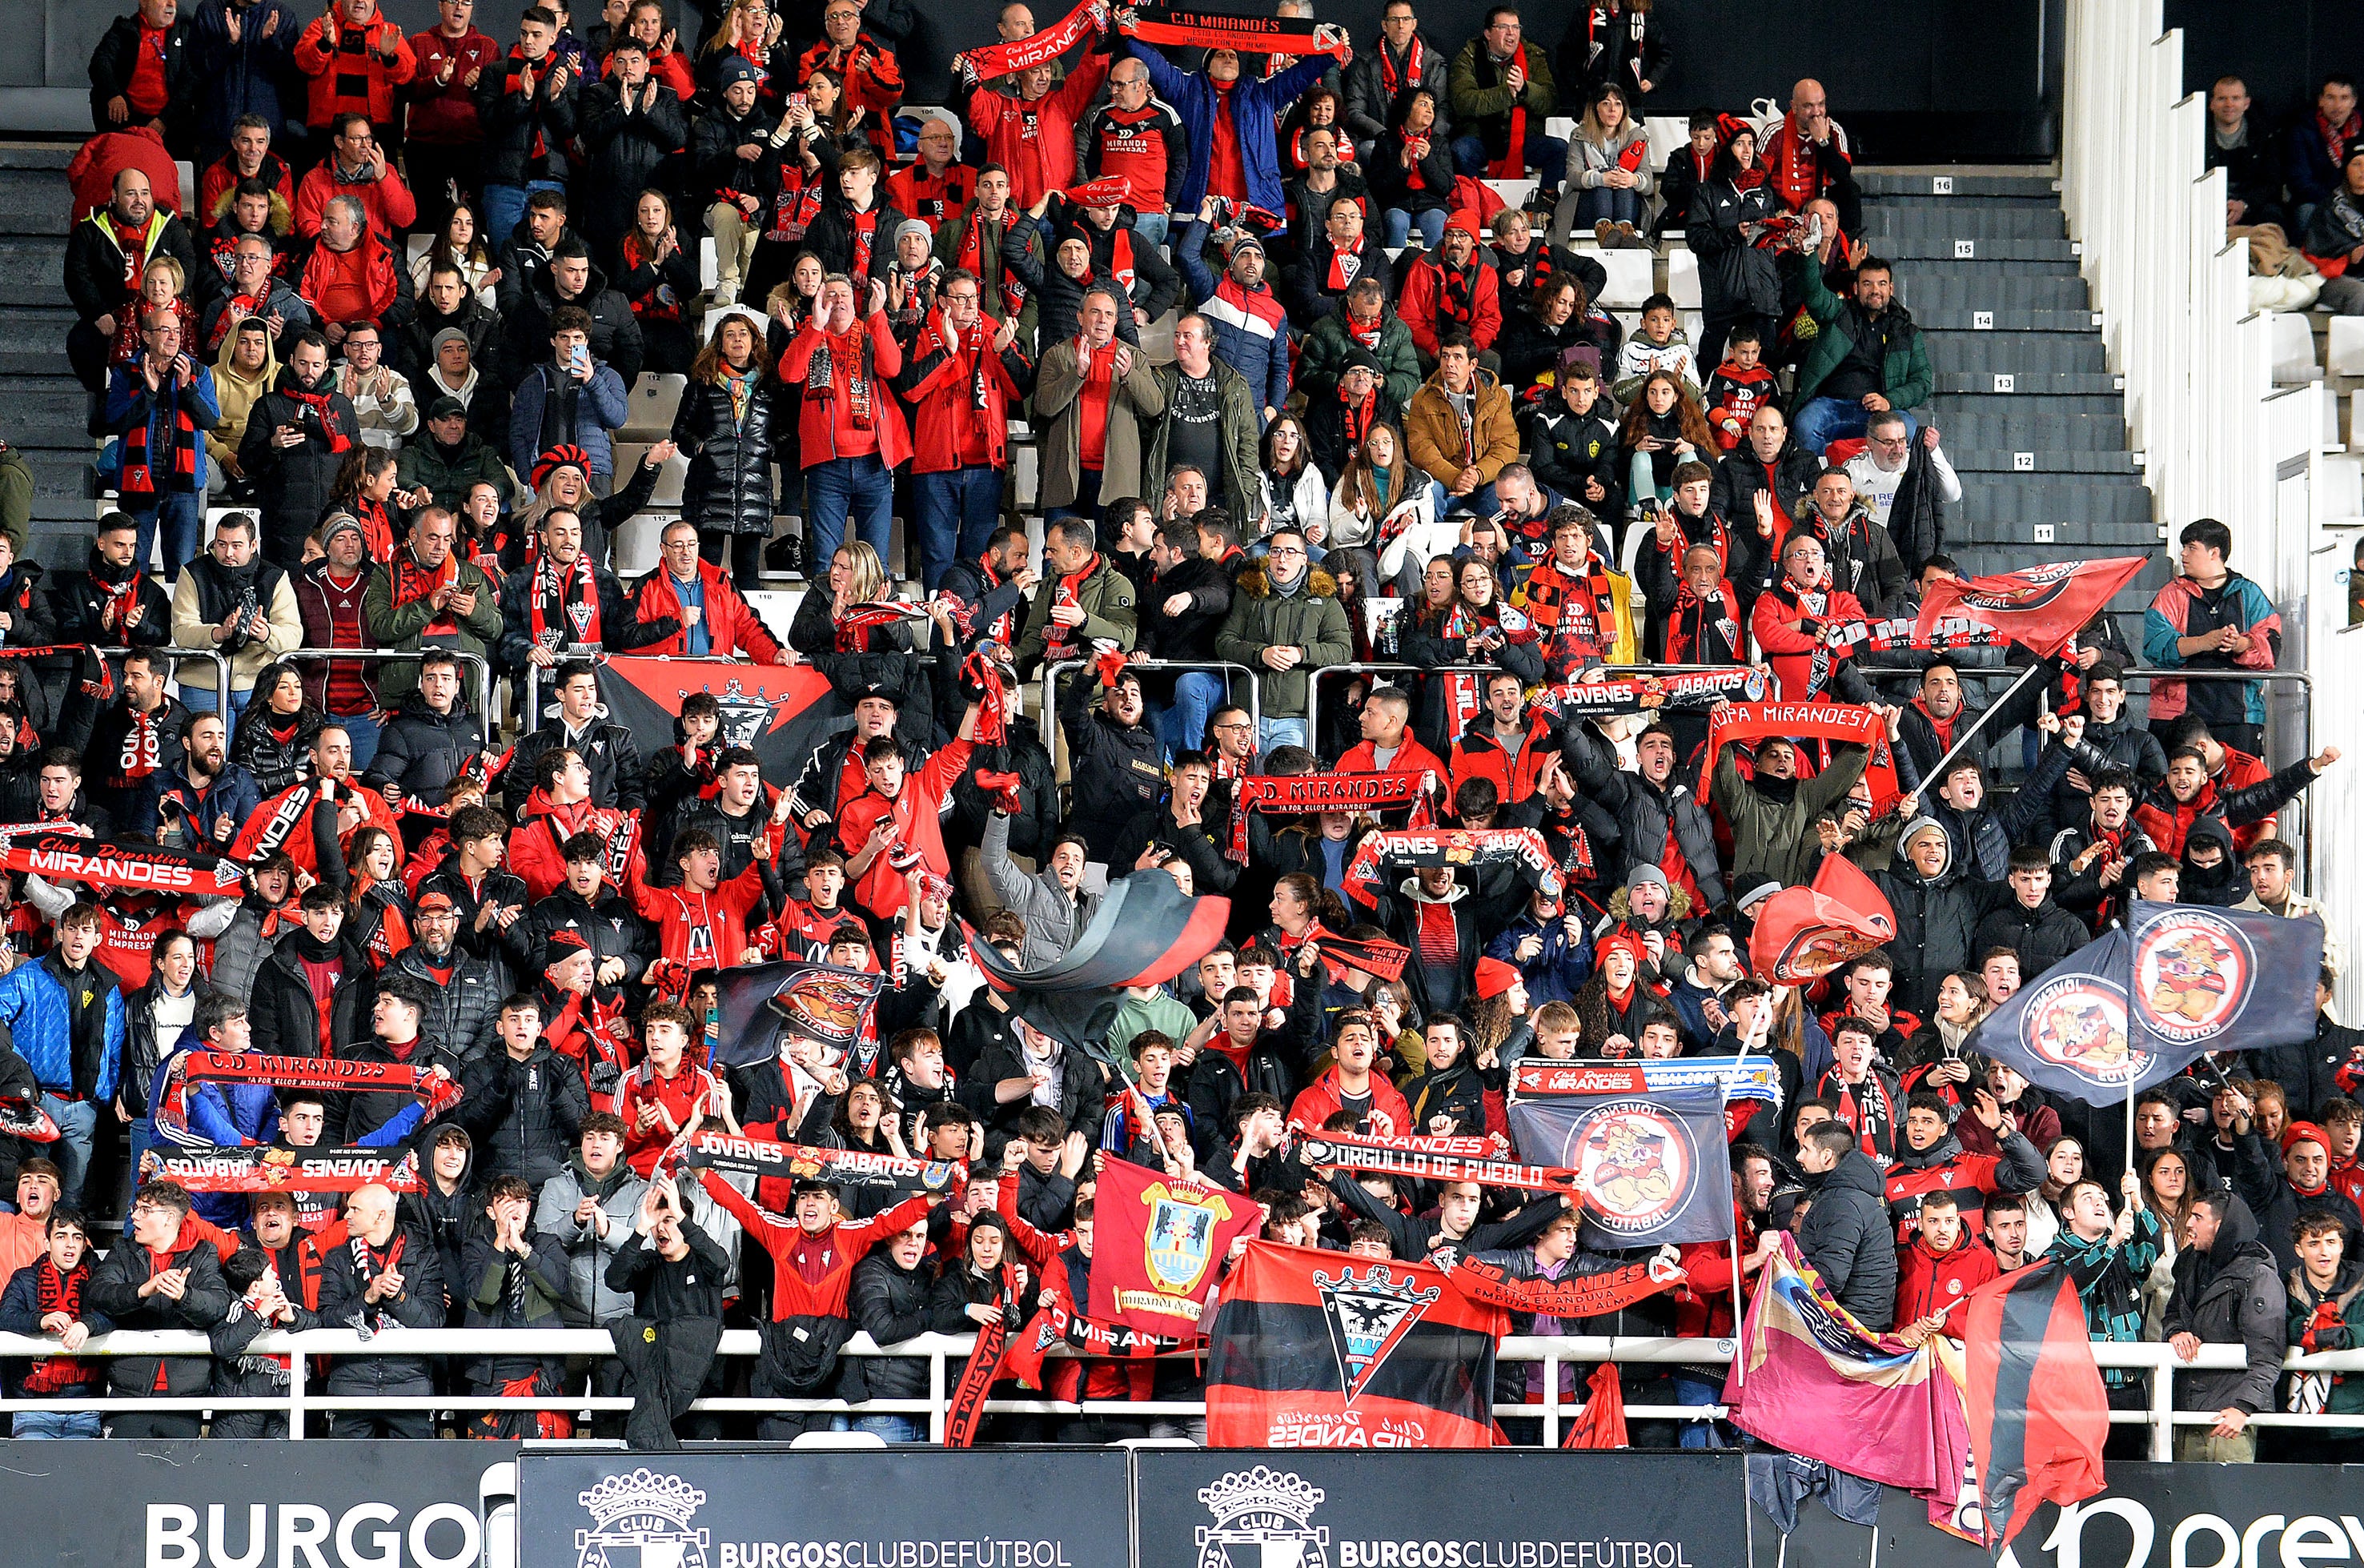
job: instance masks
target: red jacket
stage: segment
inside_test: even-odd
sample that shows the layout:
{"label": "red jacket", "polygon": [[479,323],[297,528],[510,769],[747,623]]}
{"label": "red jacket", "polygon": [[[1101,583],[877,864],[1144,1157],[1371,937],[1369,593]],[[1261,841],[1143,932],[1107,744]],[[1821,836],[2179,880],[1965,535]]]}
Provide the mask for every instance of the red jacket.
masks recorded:
{"label": "red jacket", "polygon": [[[1734,1332],[1734,1246],[1743,1259],[1754,1252],[1759,1229],[1735,1207],[1736,1240],[1700,1241],[1681,1246],[1678,1261],[1686,1279],[1669,1293],[1676,1307],[1675,1334],[1681,1338],[1708,1338],[1728,1336]],[[1743,1284],[1744,1295],[1754,1288],[1752,1284]]]}
{"label": "red jacket", "polygon": [[[709,639],[709,656],[724,658],[747,657],[760,663],[777,665],[786,662],[781,647],[718,565],[701,561],[698,565],[703,584],[702,617]],[[636,619],[642,624],[671,618],[678,624],[683,609],[671,573],[660,567],[641,581],[635,595]],[[685,656],[688,632],[685,627],[668,639],[635,651],[642,655]]]}
{"label": "red jacket", "polygon": [[[718,1084],[712,1072],[685,1061],[673,1078],[661,1077],[645,1058],[623,1076],[618,1094],[615,1112],[626,1125],[626,1160],[636,1174],[647,1179],[677,1132],[702,1110],[712,1109]],[[673,1123],[671,1127],[662,1118],[644,1131],[638,1129],[637,1118],[641,1105],[659,1105]]]}
{"label": "red jacket", "polygon": [[1491,723],[1489,716],[1481,712],[1478,720],[1453,743],[1449,766],[1451,787],[1456,797],[1462,783],[1472,777],[1489,779],[1497,788],[1499,800],[1505,805],[1525,800],[1535,794],[1539,774],[1556,751],[1541,733],[1531,734],[1513,766],[1509,753],[1490,733],[1481,731],[1477,725]]}
{"label": "red jacket", "polygon": [[[414,80],[418,61],[399,26],[380,13],[365,24],[356,50],[351,24],[340,20],[340,44],[332,47],[325,39],[326,17],[316,18],[302,33],[292,54],[296,68],[309,79],[306,123],[315,130],[327,130],[338,112],[365,113],[375,127],[388,127],[394,124],[397,88]],[[366,86],[358,97],[340,91],[340,81],[353,65],[361,65]],[[390,49],[395,61],[389,66],[382,56]]]}
{"label": "red jacket", "polygon": [[653,887],[647,885],[644,855],[637,844],[630,859],[626,891],[639,915],[656,926],[663,957],[692,970],[731,967],[751,945],[746,918],[764,896],[761,874],[764,863],[777,852],[775,828],[763,852],[754,857],[742,872],[708,895],[683,886]]}
{"label": "red jacket", "polygon": [[552,800],[544,787],[532,789],[521,815],[520,826],[508,836],[507,868],[526,884],[530,897],[537,902],[552,895],[565,883],[563,841],[580,832],[590,831],[605,837],[623,828],[623,814],[613,809],[598,807],[586,801],[562,806]]}
{"label": "red jacket", "polygon": [[[1048,191],[1065,191],[1076,180],[1076,123],[1095,97],[1111,65],[1111,57],[1096,50],[1087,51],[1065,81],[1039,100],[1024,101],[984,85],[972,92],[967,122],[987,140],[986,161],[1002,165],[1009,172],[1012,187],[1011,207],[1030,209]],[[1136,194],[1135,206],[1163,206],[1164,192]]]}
{"label": "red jacket", "polygon": [[[939,353],[942,361],[919,383],[902,395],[919,410],[914,433],[914,473],[949,473],[975,463],[965,462],[959,450],[964,430],[977,429],[984,439],[984,464],[998,469],[1006,466],[1008,411],[1025,397],[1000,353],[994,351],[990,340],[998,324],[990,317],[980,318],[986,342],[974,351],[946,344],[940,313],[931,313],[926,328],[914,342],[912,355],[920,361]],[[984,372],[985,407],[976,408],[971,387],[980,369]],[[1014,339],[1009,353],[1020,354]]]}
{"label": "red jacket", "polygon": [[[1343,1108],[1339,1069],[1334,1065],[1296,1096],[1289,1108],[1289,1123],[1304,1130],[1319,1130],[1329,1118]],[[1370,1076],[1371,1113],[1390,1118],[1397,1137],[1409,1136],[1411,1127],[1410,1107],[1394,1085],[1375,1071]]]}
{"label": "red jacket", "polygon": [[[915,773],[907,773],[899,795],[891,800],[867,788],[846,806],[839,819],[838,848],[850,859],[864,848],[876,822],[891,815],[896,821],[898,840],[918,851],[928,870],[942,877],[951,873],[942,829],[942,808],[950,789],[965,774],[974,746],[970,740],[956,740],[933,753]],[[900,914],[907,898],[906,878],[890,865],[884,852],[875,857],[860,882],[848,889],[855,903],[881,920]]]}
{"label": "red jacket", "polygon": [[[1433,359],[1438,352],[1444,265],[1441,256],[1431,254],[1409,268],[1397,308],[1421,353]],[[1491,348],[1502,327],[1499,279],[1493,269],[1478,261],[1474,254],[1469,266],[1472,276],[1468,333],[1479,353]],[[1444,321],[1459,324],[1448,316]]]}
{"label": "red jacket", "polygon": [[[1809,700],[1809,684],[1815,643],[1812,629],[1801,629],[1808,620],[1795,605],[1784,601],[1784,589],[1778,587],[1759,595],[1752,610],[1750,628],[1775,673],[1777,700],[1794,703]],[[1856,595],[1834,588],[1827,590],[1827,608],[1823,621],[1834,624],[1866,619],[1865,612]],[[1849,650],[1835,648],[1830,651],[1834,671],[1849,657]]]}
{"label": "red jacket", "polygon": [[[328,317],[321,303],[332,288],[357,281],[366,296],[367,317],[380,323],[399,299],[400,286],[390,245],[374,232],[365,232],[353,251],[338,253],[324,244],[315,246],[301,275],[296,291],[306,303]],[[359,257],[357,280],[354,274],[354,257]],[[346,319],[354,320],[362,318],[357,315]]]}
{"label": "red jacket", "polygon": [[1916,1234],[1911,1245],[1901,1250],[1895,1321],[1900,1329],[1915,1319],[1942,1312],[1946,1317],[1943,1332],[1957,1339],[1965,1337],[1966,1307],[1969,1295],[1979,1286],[2000,1276],[1999,1265],[1991,1250],[1965,1232],[1952,1250],[1941,1255],[1931,1250],[1926,1238]]}
{"label": "red jacket", "polygon": [[[456,40],[431,28],[411,37],[408,44],[417,65],[403,96],[409,102],[406,136],[412,141],[439,146],[455,146],[482,142],[483,133],[467,77],[480,70],[498,71],[506,51],[495,39],[472,26]],[[452,61],[452,76],[448,83],[439,81],[445,60]]]}
{"label": "red jacket", "polygon": [[739,1221],[773,1258],[775,1272],[771,1311],[774,1322],[802,1317],[845,1317],[852,1272],[871,1250],[927,1218],[931,1200],[917,1195],[870,1218],[840,1223],[815,1235],[762,1210],[710,1169],[699,1173],[707,1192]]}
{"label": "red jacket", "polygon": [[867,110],[864,123],[872,142],[885,151],[892,152],[890,121],[905,89],[896,53],[864,30],[841,61],[833,45],[826,38],[811,46],[797,61],[796,75],[800,87],[820,66],[834,65],[843,80],[845,107]]}
{"label": "red jacket", "polygon": [[1440,788],[1448,776],[1448,766],[1407,732],[1388,766],[1378,765],[1373,742],[1362,741],[1341,755],[1333,772],[1345,773],[1433,775]]}
{"label": "red jacket", "polygon": [[101,132],[85,142],[68,165],[67,173],[72,198],[72,222],[112,202],[115,179],[123,170],[137,168],[149,175],[155,208],[177,215],[184,211],[177,164],[158,130],[147,125]]}
{"label": "red jacket", "polygon": [[[864,455],[851,422],[850,379],[860,373],[853,345],[857,334],[866,330],[873,345],[872,434],[878,460],[890,470],[912,456],[910,440],[898,398],[887,382],[902,371],[903,356],[882,311],[851,328],[842,339],[831,340],[815,318],[809,317],[781,356],[777,375],[786,384],[805,384],[813,354],[827,340],[832,344],[831,385],[835,395],[822,396],[808,389],[800,407],[799,434],[802,466],[809,468],[842,455]],[[842,450],[851,441],[853,450]]]}
{"label": "red jacket", "polygon": [[354,195],[362,202],[371,234],[389,240],[417,221],[417,203],[390,161],[386,163],[383,178],[371,182],[348,182],[340,178],[333,168],[333,158],[309,170],[298,185],[293,213],[295,231],[306,239],[316,239],[319,235],[323,212],[329,201],[339,195]]}

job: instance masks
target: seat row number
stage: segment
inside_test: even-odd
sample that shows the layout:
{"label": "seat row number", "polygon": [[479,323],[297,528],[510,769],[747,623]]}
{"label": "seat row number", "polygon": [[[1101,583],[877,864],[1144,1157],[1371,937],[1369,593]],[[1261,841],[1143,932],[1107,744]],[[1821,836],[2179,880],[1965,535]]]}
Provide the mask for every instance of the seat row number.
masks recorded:
{"label": "seat row number", "polygon": [[1968,239],[1957,239],[1953,241],[1955,259],[1975,259],[1975,240]]}
{"label": "seat row number", "polygon": [[1973,311],[1973,330],[1994,330],[1994,312],[1990,310]]}
{"label": "seat row number", "polygon": [[1992,377],[1992,391],[1998,394],[2015,392],[2015,373],[1997,373]]}

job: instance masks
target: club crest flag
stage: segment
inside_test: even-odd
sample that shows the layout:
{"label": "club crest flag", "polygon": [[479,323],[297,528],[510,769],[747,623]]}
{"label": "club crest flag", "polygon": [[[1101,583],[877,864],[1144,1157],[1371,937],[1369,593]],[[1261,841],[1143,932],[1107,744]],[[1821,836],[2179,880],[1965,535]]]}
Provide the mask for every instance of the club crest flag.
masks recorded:
{"label": "club crest flag", "polygon": [[1586,1228],[1595,1245],[1618,1248],[1723,1240],[1731,1235],[1732,1211],[1723,1093],[1715,1085],[1648,1092],[1615,1087],[1622,1075],[1605,1075],[1601,1093],[1565,1093],[1514,1102],[1509,1108],[1510,1128],[1521,1160],[1578,1172]]}
{"label": "club crest flag", "polygon": [[720,1037],[714,1052],[717,1067],[740,1067],[772,1060],[785,1037],[814,1040],[831,1061],[855,1049],[864,1041],[870,1014],[884,982],[884,975],[802,961],[786,961],[726,969],[719,974]]}
{"label": "club crest flag", "polygon": [[684,700],[697,693],[712,694],[720,708],[719,746],[749,748],[757,753],[764,780],[784,784],[794,780],[849,709],[823,675],[808,664],[777,667],[727,661],[610,655],[598,661],[599,692],[612,719],[640,738],[643,756],[676,738],[676,723]]}
{"label": "club crest flag", "polygon": [[1125,1161],[1110,1160],[1101,1175],[1095,1201],[1096,1240],[1089,1304],[1090,1317],[1150,1333],[1188,1338],[1201,1332],[1204,1307],[1234,1240],[1261,1223],[1260,1207],[1238,1194],[1173,1177]]}
{"label": "club crest flag", "polygon": [[1493,1445],[1492,1401],[1496,1344],[1510,1327],[1506,1312],[1468,1299],[1434,1266],[1252,1241],[1228,1279],[1210,1331],[1207,1380],[1208,1446],[1221,1448],[1482,1448]]}
{"label": "club crest flag", "polygon": [[2138,556],[2042,564],[2010,573],[1963,580],[1940,576],[1932,582],[1923,603],[1916,631],[1924,638],[1948,617],[1967,617],[1993,627],[2044,658],[2055,654],[2100,612],[2115,594],[2141,572],[2149,559]]}
{"label": "club crest flag", "polygon": [[1888,901],[1868,876],[1843,854],[1826,855],[1809,886],[1785,888],[1774,895],[1760,912],[1748,947],[1752,968],[1761,977],[1777,984],[1801,984],[1816,979],[1895,940],[1895,917]]}

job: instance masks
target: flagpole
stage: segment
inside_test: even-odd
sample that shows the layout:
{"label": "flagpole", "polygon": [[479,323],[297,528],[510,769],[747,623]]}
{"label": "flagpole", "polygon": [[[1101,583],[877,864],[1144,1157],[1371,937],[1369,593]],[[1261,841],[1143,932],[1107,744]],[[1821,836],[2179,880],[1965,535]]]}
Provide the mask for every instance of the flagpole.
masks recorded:
{"label": "flagpole", "polygon": [[1921,790],[1924,795],[1934,793],[1943,783],[1948,767],[1993,715],[2002,710],[2009,702],[2031,679],[2046,673],[2046,662],[2040,661],[2031,666],[1998,698],[1982,710],[1969,728],[1964,731],[1934,768],[1921,782]]}
{"label": "flagpole", "polygon": [[[1745,1361],[1742,1338],[1745,1307],[1743,1287],[1742,1259],[1738,1245],[1739,1219],[1745,1199],[1735,1199],[1734,1220],[1729,1243],[1732,1263],[1732,1294],[1734,1316],[1732,1367],[1736,1386],[1745,1387]],[[1751,1036],[1742,1036],[1734,1061],[1734,1082],[1737,1083],[1753,1042]],[[1768,1006],[1766,1015],[1767,1031],[1772,1008]]]}

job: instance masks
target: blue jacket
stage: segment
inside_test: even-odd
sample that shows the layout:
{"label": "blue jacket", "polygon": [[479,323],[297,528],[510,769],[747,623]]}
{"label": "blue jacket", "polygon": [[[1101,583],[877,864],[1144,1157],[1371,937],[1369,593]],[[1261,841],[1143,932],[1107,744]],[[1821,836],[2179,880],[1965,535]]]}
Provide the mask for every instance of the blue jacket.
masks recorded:
{"label": "blue jacket", "polygon": [[151,837],[159,831],[164,800],[173,801],[177,814],[184,820],[200,824],[199,838],[213,841],[215,819],[225,815],[232,820],[231,837],[205,845],[215,852],[226,848],[251,815],[262,807],[263,797],[251,773],[243,766],[229,765],[209,789],[200,789],[189,780],[184,767],[153,774],[154,785],[134,812],[130,827]]}
{"label": "blue jacket", "polygon": [[2313,205],[2323,203],[2343,186],[2343,167],[2333,162],[2318,132],[2314,109],[2311,102],[2302,112],[2284,138],[2284,175],[2295,203]]}
{"label": "blue jacket", "polygon": [[545,403],[550,400],[559,372],[554,363],[536,364],[515,391],[510,412],[511,462],[518,474],[530,476],[543,450],[567,440],[582,447],[591,464],[597,489],[604,494],[613,472],[612,432],[623,425],[629,414],[628,393],[616,370],[597,361],[588,384],[581,384],[571,429],[557,410],[545,421]]}
{"label": "blue jacket", "polygon": [[[1542,922],[1530,913],[1519,916],[1489,942],[1486,955],[1519,968],[1528,993],[1531,1013],[1549,1001],[1573,1002],[1588,978],[1591,964],[1591,951],[1589,943],[1569,940],[1565,917]],[[1541,936],[1543,947],[1533,958],[1522,963],[1513,957],[1520,943],[1528,936]]]}
{"label": "blue jacket", "polygon": [[[148,452],[156,474],[158,494],[164,494],[172,450],[178,438],[171,406],[148,393],[138,358],[130,363],[115,367],[109,373],[104,416],[109,428],[120,434],[144,424],[147,428]],[[189,439],[194,450],[193,490],[201,495],[207,482],[207,451],[204,433],[220,425],[221,413],[210,369],[192,354],[195,376],[177,386],[180,407],[189,416],[194,428]],[[114,461],[120,462],[122,450],[118,445]],[[167,380],[167,390],[177,384]]]}
{"label": "blue jacket", "polygon": [[[102,1102],[113,1099],[120,1070],[127,1019],[120,989],[113,975],[94,959],[86,966],[83,982],[104,995],[103,1035],[76,1051],[61,962],[53,954],[20,964],[0,978],[0,1022],[10,1029],[16,1046],[45,1091],[77,1092]],[[95,995],[90,1005],[101,1005]]]}
{"label": "blue jacket", "polygon": [[[1276,76],[1252,80],[1243,75],[1232,89],[1232,111],[1249,203],[1277,215],[1285,213],[1286,200],[1280,177],[1275,129],[1277,118],[1302,94],[1321,81],[1335,61],[1327,54],[1309,57]],[[1190,139],[1191,160],[1174,208],[1194,213],[1205,195],[1212,160],[1217,89],[1204,72],[1185,73],[1171,64],[1155,47],[1128,38],[1124,46],[1148,70],[1154,92],[1176,109]]]}
{"label": "blue jacket", "polygon": [[[230,42],[227,22],[229,0],[205,0],[191,19],[191,44],[200,91],[197,128],[201,144],[210,148],[226,145],[234,121],[244,114],[258,114],[272,125],[274,147],[284,141],[291,128],[283,93],[294,82],[293,50],[311,17],[298,16],[280,0],[255,0],[240,13],[240,40]],[[293,96],[294,129],[300,134],[305,108],[300,87]],[[194,212],[196,192],[184,193]]]}
{"label": "blue jacket", "polygon": [[1234,298],[1221,297],[1219,291],[1225,280],[1209,269],[1202,255],[1209,225],[1194,217],[1176,241],[1175,258],[1200,314],[1212,328],[1214,352],[1247,381],[1257,401],[1260,425],[1263,408],[1286,408],[1290,388],[1288,321],[1267,281],[1259,296],[1272,306],[1268,317],[1245,308]]}

